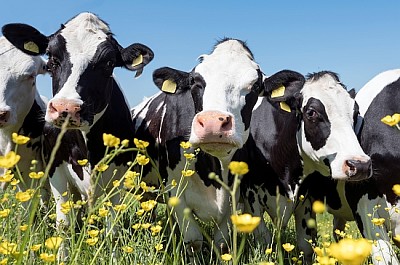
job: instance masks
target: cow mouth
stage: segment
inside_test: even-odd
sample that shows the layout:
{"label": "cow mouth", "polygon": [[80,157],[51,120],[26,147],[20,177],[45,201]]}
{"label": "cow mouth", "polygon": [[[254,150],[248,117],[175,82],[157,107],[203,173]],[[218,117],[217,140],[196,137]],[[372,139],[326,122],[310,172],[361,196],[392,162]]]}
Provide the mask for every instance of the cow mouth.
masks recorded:
{"label": "cow mouth", "polygon": [[234,149],[238,149],[238,147],[237,145],[233,143],[221,142],[213,142],[209,143],[202,143],[198,145],[203,151],[217,157],[230,155]]}

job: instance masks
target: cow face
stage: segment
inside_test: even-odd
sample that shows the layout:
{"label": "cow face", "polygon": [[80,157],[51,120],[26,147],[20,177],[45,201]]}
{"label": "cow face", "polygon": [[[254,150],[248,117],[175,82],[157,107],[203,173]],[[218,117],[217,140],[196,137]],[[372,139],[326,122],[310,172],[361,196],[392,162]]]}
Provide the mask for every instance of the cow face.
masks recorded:
{"label": "cow face", "polygon": [[354,122],[358,112],[358,107],[355,101],[340,82],[338,76],[331,72],[322,72],[308,75],[306,82],[298,98],[298,110],[301,116],[301,122],[297,140],[304,160],[305,173],[316,169],[325,175],[329,175],[335,179],[358,180],[369,177],[371,173],[371,162],[369,157],[364,153],[359,144],[354,131]]}
{"label": "cow face", "polygon": [[[9,128],[15,132],[19,129],[32,106],[36,93],[36,75],[45,73],[45,63],[40,56],[31,56],[22,52],[13,45],[5,38],[1,36],[0,41],[0,124],[0,128]],[[33,50],[37,45],[33,42],[24,45],[29,49],[30,44]],[[37,51],[36,55],[40,52]]]}
{"label": "cow face", "polygon": [[[141,44],[133,44],[126,48],[122,48],[114,38],[107,24],[92,13],[82,13],[63,25],[59,31],[47,38],[47,50],[48,60],[47,67],[52,77],[53,97],[49,102],[45,120],[60,127],[68,115],[70,119],[67,128],[76,128],[87,131],[104,112],[110,100],[114,82],[112,74],[114,67],[120,66],[137,71],[136,77],[140,75],[144,66],[152,60],[153,52],[147,47]],[[7,25],[10,38],[18,39],[19,35],[13,31],[14,24]],[[29,34],[24,34],[25,39]]]}

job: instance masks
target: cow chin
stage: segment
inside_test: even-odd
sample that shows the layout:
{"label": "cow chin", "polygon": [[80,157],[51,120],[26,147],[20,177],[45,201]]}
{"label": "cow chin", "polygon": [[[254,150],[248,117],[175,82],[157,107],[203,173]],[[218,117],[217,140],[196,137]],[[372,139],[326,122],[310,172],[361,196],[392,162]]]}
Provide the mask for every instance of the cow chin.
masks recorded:
{"label": "cow chin", "polygon": [[220,158],[231,157],[234,153],[239,147],[235,144],[231,143],[202,143],[198,145],[200,149],[209,154],[218,158]]}

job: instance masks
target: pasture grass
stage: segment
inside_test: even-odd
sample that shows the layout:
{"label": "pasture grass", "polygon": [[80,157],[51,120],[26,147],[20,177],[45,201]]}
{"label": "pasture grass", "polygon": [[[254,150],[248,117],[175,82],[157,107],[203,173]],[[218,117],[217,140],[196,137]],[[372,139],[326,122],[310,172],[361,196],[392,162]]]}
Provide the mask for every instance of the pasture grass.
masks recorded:
{"label": "pasture grass", "polygon": [[[275,243],[271,246],[261,246],[250,234],[240,233],[232,226],[232,237],[228,240],[236,243],[231,251],[234,260],[224,261],[210,238],[214,228],[212,224],[195,220],[201,228],[205,237],[202,250],[195,254],[194,258],[190,257],[174,218],[174,207],[169,207],[154,200],[148,200],[143,204],[143,191],[151,192],[156,198],[168,201],[168,192],[174,189],[184,189],[184,183],[189,176],[183,176],[178,183],[157,188],[148,187],[139,174],[131,173],[134,166],[144,167],[154,165],[152,161],[142,157],[130,163],[130,169],[123,179],[125,189],[119,189],[121,183],[113,182],[114,188],[111,193],[120,192],[123,198],[121,204],[113,205],[109,201],[111,194],[105,194],[89,207],[87,202],[74,198],[67,190],[63,196],[69,196],[70,201],[62,207],[72,220],[70,224],[57,227],[54,200],[45,206],[39,204],[39,197],[34,189],[21,193],[17,188],[19,179],[17,168],[12,169],[16,177],[9,181],[8,187],[0,193],[0,264],[83,264],[87,265],[118,264],[206,264],[303,264],[303,254],[296,249],[284,251],[276,242],[296,246],[296,236],[294,218],[290,219],[288,227],[284,229],[276,229],[267,215],[263,216],[274,235]],[[322,248],[334,241],[331,215],[325,212],[317,215],[318,231],[318,240],[313,245]],[[100,164],[108,164],[114,156],[127,150],[118,144],[110,146]],[[361,237],[354,222],[349,222],[346,226],[345,235],[355,238]],[[142,155],[146,154],[144,147],[140,145],[137,149],[130,150]],[[101,169],[93,174],[93,178],[101,176]],[[66,259],[56,258],[59,250],[63,255]],[[188,162],[184,170],[190,169],[190,158]],[[116,216],[110,220],[112,211]],[[323,264],[316,260],[314,264]],[[363,264],[370,264],[370,259]],[[238,214],[234,209],[232,214]],[[117,232],[113,233],[114,226]]]}

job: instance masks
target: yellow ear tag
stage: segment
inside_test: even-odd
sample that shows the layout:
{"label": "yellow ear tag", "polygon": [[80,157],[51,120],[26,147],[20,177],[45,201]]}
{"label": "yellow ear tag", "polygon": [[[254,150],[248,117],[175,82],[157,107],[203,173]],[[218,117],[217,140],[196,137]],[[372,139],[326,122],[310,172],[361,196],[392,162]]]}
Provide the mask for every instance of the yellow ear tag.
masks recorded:
{"label": "yellow ear tag", "polygon": [[280,108],[285,111],[287,112],[291,112],[291,110],[288,104],[284,102],[280,102]]}
{"label": "yellow ear tag", "polygon": [[24,45],[24,49],[26,50],[34,53],[39,54],[39,47],[34,42],[30,41],[29,42],[25,42]]}
{"label": "yellow ear tag", "polygon": [[285,88],[282,84],[281,86],[274,90],[273,90],[271,94],[271,98],[281,97],[284,96],[285,90]]}
{"label": "yellow ear tag", "polygon": [[132,67],[134,67],[142,63],[143,61],[143,57],[140,53],[139,56],[133,60],[132,65]]}
{"label": "yellow ear tag", "polygon": [[165,92],[171,93],[175,93],[176,91],[177,84],[172,80],[168,79],[167,81],[166,79],[163,83],[161,90]]}

